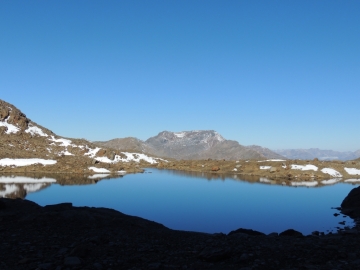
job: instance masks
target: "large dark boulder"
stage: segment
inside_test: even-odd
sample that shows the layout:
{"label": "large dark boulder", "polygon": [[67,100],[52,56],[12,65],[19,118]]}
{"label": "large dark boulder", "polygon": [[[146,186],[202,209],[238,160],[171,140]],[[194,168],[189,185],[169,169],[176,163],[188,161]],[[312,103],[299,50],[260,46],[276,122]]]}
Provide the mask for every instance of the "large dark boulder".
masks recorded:
{"label": "large dark boulder", "polygon": [[359,187],[352,189],[348,195],[346,197],[341,204],[341,208],[360,208],[360,187]]}
{"label": "large dark boulder", "polygon": [[290,236],[301,237],[304,235],[300,232],[292,229],[287,229],[289,230],[286,230],[280,233],[279,236]]}
{"label": "large dark boulder", "polygon": [[239,228],[239,229],[232,231],[227,235],[237,234],[235,233],[240,233],[254,236],[259,235],[265,235],[264,233],[250,229]]}
{"label": "large dark boulder", "polygon": [[360,217],[360,187],[359,187],[352,189],[349,193],[345,198],[341,204],[341,212],[346,215],[347,215],[352,218],[356,218]]}

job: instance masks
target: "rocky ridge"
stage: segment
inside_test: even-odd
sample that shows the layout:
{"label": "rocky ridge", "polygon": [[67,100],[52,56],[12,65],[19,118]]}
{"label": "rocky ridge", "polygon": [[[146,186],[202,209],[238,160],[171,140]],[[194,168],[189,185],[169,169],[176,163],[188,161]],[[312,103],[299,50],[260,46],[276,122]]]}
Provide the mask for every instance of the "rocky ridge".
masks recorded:
{"label": "rocky ridge", "polygon": [[25,114],[12,105],[4,101],[0,100],[0,172],[46,172],[91,174],[97,172],[116,173],[125,171],[132,172],[142,172],[142,167],[149,163],[157,163],[158,159],[150,157],[140,153],[135,153],[123,152],[103,147],[101,148],[86,140],[82,139],[72,139],[60,137],[45,127],[41,126],[27,118]]}
{"label": "rocky ridge", "polygon": [[259,146],[246,146],[240,145],[237,141],[227,140],[214,130],[196,130],[194,131],[186,131],[178,132],[162,131],[159,134],[144,141],[134,138],[115,139],[103,142],[94,142],[95,144],[114,148],[120,150],[135,149],[140,152],[146,153],[157,156],[166,158],[195,160],[211,158],[212,159],[225,159],[229,160],[246,159],[258,159],[281,158],[285,158],[280,155],[266,148]]}

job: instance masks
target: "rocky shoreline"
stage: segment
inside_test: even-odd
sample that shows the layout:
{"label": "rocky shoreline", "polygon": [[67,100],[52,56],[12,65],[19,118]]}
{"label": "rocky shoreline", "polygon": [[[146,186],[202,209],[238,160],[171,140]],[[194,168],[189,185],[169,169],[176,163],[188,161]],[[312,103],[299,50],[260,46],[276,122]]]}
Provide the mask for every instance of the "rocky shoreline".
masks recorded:
{"label": "rocky shoreline", "polygon": [[[158,163],[149,165],[146,167],[153,167],[163,169],[168,169],[181,171],[194,172],[217,174],[228,174],[237,175],[240,177],[250,177],[248,176],[264,177],[270,180],[281,180],[283,184],[288,185],[292,182],[305,181],[318,181],[337,178],[352,179],[356,179],[360,178],[360,160],[348,161],[320,161],[317,159],[311,160],[223,160],[209,160],[173,160],[166,162],[161,161]],[[356,170],[356,173],[351,174],[348,170],[350,168]]]}
{"label": "rocky shoreline", "polygon": [[[325,234],[316,233],[306,236],[291,229],[279,234],[275,233],[267,235],[250,230],[242,229],[236,230],[228,234],[212,234],[171,230],[160,224],[137,217],[126,215],[111,209],[83,207],[74,207],[70,202],[42,207],[28,200],[2,198],[0,202],[0,234],[2,241],[0,248],[0,269],[115,269],[308,269],[359,269],[360,263],[358,245],[360,238],[359,230],[355,228],[335,234]],[[354,210],[354,204],[349,204]]]}
{"label": "rocky shoreline", "polygon": [[[351,179],[360,179],[360,160],[348,161],[320,161],[316,159],[311,161],[307,160],[240,160],[236,161],[230,160],[170,160],[160,159],[155,163],[150,163],[143,160],[127,162],[104,163],[84,157],[68,156],[55,158],[57,164],[51,165],[34,164],[32,165],[19,167],[15,166],[0,166],[0,173],[64,173],[89,175],[96,174],[96,169],[100,170],[104,170],[111,174],[116,174],[120,171],[128,173],[142,173],[147,168],[167,169],[180,171],[229,175],[237,175],[240,177],[264,177],[270,180],[276,180],[285,185],[291,185],[292,182],[307,181],[306,182],[327,180],[336,178]],[[356,173],[350,173],[349,169],[354,170]],[[331,170],[330,172],[325,170]]]}

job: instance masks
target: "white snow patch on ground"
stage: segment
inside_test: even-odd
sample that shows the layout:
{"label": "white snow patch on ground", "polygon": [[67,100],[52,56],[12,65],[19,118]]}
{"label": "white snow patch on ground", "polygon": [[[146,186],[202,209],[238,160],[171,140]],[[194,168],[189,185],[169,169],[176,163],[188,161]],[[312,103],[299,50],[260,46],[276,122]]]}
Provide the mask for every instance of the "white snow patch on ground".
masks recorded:
{"label": "white snow patch on ground", "polygon": [[92,175],[87,178],[92,179],[104,178],[110,175],[111,174],[96,174]]}
{"label": "white snow patch on ground", "polygon": [[237,168],[234,168],[233,171],[237,171]]}
{"label": "white snow patch on ground", "polygon": [[303,181],[305,182],[291,182],[291,185],[294,186],[305,186],[312,187],[318,185],[318,182],[317,181],[313,181],[309,182]]}
{"label": "white snow patch on ground", "polygon": [[12,159],[6,158],[4,159],[0,159],[0,166],[27,166],[35,164],[50,165],[56,164],[58,162],[55,160],[49,160],[33,158],[29,159]]}
{"label": "white snow patch on ground", "polygon": [[305,171],[306,170],[312,170],[317,171],[318,169],[318,167],[314,165],[308,164],[310,165],[297,165],[293,164],[292,166],[291,164],[291,169],[301,170]]}
{"label": "white snow patch on ground", "polygon": [[75,155],[69,152],[68,151],[67,149],[61,152],[59,152],[59,156],[64,155],[73,156]]}
{"label": "white snow patch on ground", "polygon": [[100,162],[107,163],[127,162],[133,161],[138,162],[139,162],[142,160],[143,160],[151,164],[159,163],[155,160],[161,160],[165,162],[167,162],[168,161],[163,159],[157,158],[153,158],[146,155],[145,154],[135,153],[122,152],[122,154],[126,155],[126,158],[122,158],[118,155],[115,156],[114,160],[110,160],[109,158],[105,157],[96,157],[95,159]]}
{"label": "white snow patch on ground", "polygon": [[127,172],[123,170],[116,172],[121,175],[125,175]]}
{"label": "white snow patch on ground", "polygon": [[54,139],[56,138],[54,136],[50,136],[52,137],[48,140],[59,143],[62,143],[58,146],[62,146],[66,147],[70,145],[72,141],[67,139],[62,138],[58,139]]}
{"label": "white snow patch on ground", "polygon": [[97,173],[110,173],[110,171],[104,168],[89,167],[90,170],[92,170]]}
{"label": "white snow patch on ground", "polygon": [[89,149],[89,151],[83,155],[89,156],[90,158],[94,158],[97,153],[101,148],[97,147],[94,149],[89,148],[86,146],[87,149]]}
{"label": "white snow patch on ground", "polygon": [[360,182],[360,179],[348,179],[343,182],[353,183]]}
{"label": "white snow patch on ground", "polygon": [[360,175],[360,170],[355,168],[347,168],[345,167],[344,169],[348,174],[353,175]]}
{"label": "white snow patch on ground", "polygon": [[272,166],[260,166],[261,171],[262,170],[266,170],[271,169]]}
{"label": "white snow patch on ground", "polygon": [[321,181],[322,184],[327,185],[334,184],[342,180],[341,178],[336,178],[332,179],[326,180]]}
{"label": "white snow patch on ground", "polygon": [[331,168],[324,168],[320,171],[322,172],[330,175],[334,177],[342,177],[342,174],[341,174],[337,171]]}
{"label": "white snow patch on ground", "polygon": [[6,134],[17,133],[20,129],[14,125],[10,124],[6,121],[8,121],[8,117],[5,121],[0,121],[0,126],[4,126],[8,128],[7,129]]}
{"label": "white snow patch on ground", "polygon": [[116,163],[116,155],[114,160],[111,160],[107,157],[96,157],[95,160],[96,160],[103,163]]}
{"label": "white snow patch on ground", "polygon": [[262,178],[262,176],[259,180],[259,182],[267,183],[271,183],[271,180],[270,180],[266,178]]}
{"label": "white snow patch on ground", "polygon": [[277,159],[269,159],[267,160],[262,160],[257,162],[261,162],[272,161],[279,162],[284,162],[287,160]]}
{"label": "white snow patch on ground", "polygon": [[[130,161],[140,162],[140,160],[143,160],[151,164],[157,163],[156,159],[148,156],[144,154],[134,153],[122,152],[127,156],[126,160],[129,162]],[[165,161],[166,160],[160,159],[161,160]]]}
{"label": "white snow patch on ground", "polygon": [[29,133],[34,136],[34,135],[38,135],[44,137],[48,137],[48,135],[47,134],[43,132],[43,130],[36,126],[29,126],[28,129],[25,130],[26,133]]}

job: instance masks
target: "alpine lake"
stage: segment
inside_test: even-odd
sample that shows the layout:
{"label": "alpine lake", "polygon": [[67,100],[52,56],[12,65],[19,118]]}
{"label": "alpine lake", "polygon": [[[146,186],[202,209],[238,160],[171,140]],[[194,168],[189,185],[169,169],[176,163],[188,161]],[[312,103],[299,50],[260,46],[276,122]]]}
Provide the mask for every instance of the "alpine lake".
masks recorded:
{"label": "alpine lake", "polygon": [[348,217],[342,215],[337,208],[352,189],[356,186],[352,183],[337,180],[329,181],[325,184],[313,187],[307,186],[288,186],[263,178],[240,179],[238,175],[229,175],[194,173],[179,171],[152,169],[146,169],[144,173],[120,175],[116,176],[107,175],[79,176],[68,174],[36,175],[0,175],[0,197],[29,199],[42,206],[67,202],[71,202],[75,206],[102,207],[111,208],[126,214],[140,217],[160,223],[171,229],[212,233],[228,233],[239,228],[252,229],[268,234],[274,232],[279,233],[290,228],[301,232],[306,235],[316,231],[327,233],[354,226],[354,221]]}

